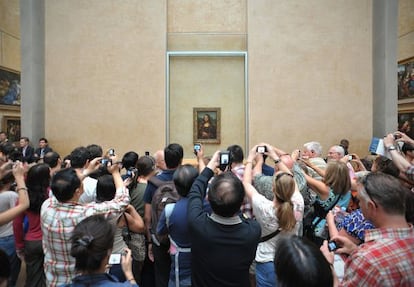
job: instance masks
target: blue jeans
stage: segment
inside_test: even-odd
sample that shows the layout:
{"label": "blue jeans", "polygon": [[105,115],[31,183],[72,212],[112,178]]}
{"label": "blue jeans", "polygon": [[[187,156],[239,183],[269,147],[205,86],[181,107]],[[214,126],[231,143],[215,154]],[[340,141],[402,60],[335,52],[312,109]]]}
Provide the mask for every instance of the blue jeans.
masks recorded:
{"label": "blue jeans", "polygon": [[21,262],[16,253],[14,237],[15,236],[11,235],[9,236],[1,237],[0,240],[0,249],[4,250],[4,251],[8,256],[9,261],[11,269],[11,272],[9,280],[9,286],[15,286],[20,271],[21,263]]}
{"label": "blue jeans", "polygon": [[256,283],[257,287],[273,287],[277,286],[277,281],[275,271],[274,263],[275,262],[272,261],[263,263],[257,262],[256,265]]}

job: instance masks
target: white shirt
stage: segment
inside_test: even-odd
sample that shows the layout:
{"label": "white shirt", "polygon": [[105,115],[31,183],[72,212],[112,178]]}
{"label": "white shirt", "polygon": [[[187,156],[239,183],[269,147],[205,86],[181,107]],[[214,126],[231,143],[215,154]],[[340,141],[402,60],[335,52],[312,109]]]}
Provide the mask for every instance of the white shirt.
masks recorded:
{"label": "white shirt", "polygon": [[83,183],[83,187],[84,191],[82,195],[80,197],[79,202],[84,204],[87,203],[95,202],[96,200],[96,192],[97,180],[92,178],[88,176],[89,177],[84,178]]}

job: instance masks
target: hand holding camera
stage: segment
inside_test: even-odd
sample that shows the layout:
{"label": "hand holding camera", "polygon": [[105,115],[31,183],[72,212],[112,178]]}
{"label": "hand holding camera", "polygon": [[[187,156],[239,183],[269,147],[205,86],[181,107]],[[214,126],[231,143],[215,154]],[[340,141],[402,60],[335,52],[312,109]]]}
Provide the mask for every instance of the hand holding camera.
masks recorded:
{"label": "hand holding camera", "polygon": [[198,153],[202,151],[202,148],[200,143],[195,143],[194,146],[193,151],[194,149],[194,153],[197,157],[198,155]]}

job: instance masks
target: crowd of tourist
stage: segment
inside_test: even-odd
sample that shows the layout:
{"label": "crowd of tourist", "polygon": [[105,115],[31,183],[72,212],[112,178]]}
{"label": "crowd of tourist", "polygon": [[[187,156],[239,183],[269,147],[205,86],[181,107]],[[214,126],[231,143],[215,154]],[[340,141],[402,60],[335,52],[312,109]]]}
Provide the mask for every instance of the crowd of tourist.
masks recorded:
{"label": "crowd of tourist", "polygon": [[16,286],[20,272],[24,273],[24,286],[142,286],[146,287],[233,286],[241,287],[288,286],[414,286],[414,139],[401,132],[389,134],[383,138],[385,155],[372,154],[362,157],[352,152],[349,141],[344,139],[329,148],[325,158],[321,144],[315,141],[300,144],[296,150],[285,151],[271,143],[258,143],[245,153],[237,143],[211,155],[205,155],[203,145],[197,145],[192,156],[196,158],[196,165],[183,164],[184,152],[181,144],[173,143],[153,153],[140,156],[134,150],[119,156],[113,148],[106,151],[98,144],[76,147],[63,158],[49,146],[46,138],[39,139],[38,147],[34,148],[27,137],[21,137],[18,147],[8,141],[4,131],[0,134],[0,286]]}

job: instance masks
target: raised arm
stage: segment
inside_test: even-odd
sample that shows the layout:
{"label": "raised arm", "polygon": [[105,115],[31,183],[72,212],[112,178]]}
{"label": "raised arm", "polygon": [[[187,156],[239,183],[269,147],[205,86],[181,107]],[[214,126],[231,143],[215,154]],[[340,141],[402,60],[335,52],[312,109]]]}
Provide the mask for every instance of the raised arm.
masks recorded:
{"label": "raised arm", "polygon": [[327,199],[329,196],[329,188],[326,184],[321,181],[315,179],[305,173],[303,173],[309,186],[314,192],[318,193],[319,197],[323,200]]}
{"label": "raised arm", "polygon": [[[394,134],[389,134],[383,139],[385,148],[391,156],[393,161],[395,164],[400,170],[401,171],[405,173],[409,170],[412,165],[400,154],[395,145],[397,144],[394,137]],[[413,175],[407,174],[410,178],[413,178]]]}
{"label": "raised arm", "polygon": [[196,156],[198,165],[198,170],[200,174],[206,166],[204,160],[204,149],[203,145],[200,144],[200,148],[197,152],[196,149],[194,152]]}
{"label": "raised arm", "polygon": [[252,184],[252,171],[253,161],[256,157],[257,151],[256,153],[257,148],[256,144],[249,152],[245,165],[245,169],[243,177],[243,183],[247,197],[251,200],[254,194],[258,193]]}
{"label": "raised arm", "polygon": [[22,163],[17,161],[13,167],[13,174],[15,178],[15,181],[17,185],[16,191],[18,192],[19,196],[19,204],[14,207],[4,212],[0,213],[0,225],[6,224],[23,212],[28,208],[30,203],[24,179],[24,173],[25,171]]}

